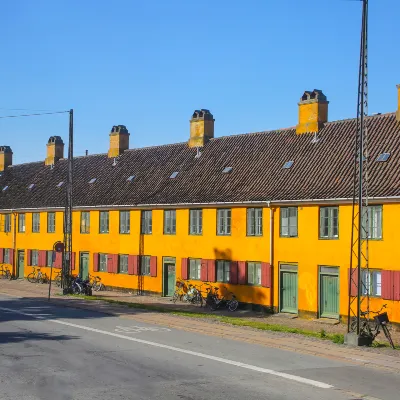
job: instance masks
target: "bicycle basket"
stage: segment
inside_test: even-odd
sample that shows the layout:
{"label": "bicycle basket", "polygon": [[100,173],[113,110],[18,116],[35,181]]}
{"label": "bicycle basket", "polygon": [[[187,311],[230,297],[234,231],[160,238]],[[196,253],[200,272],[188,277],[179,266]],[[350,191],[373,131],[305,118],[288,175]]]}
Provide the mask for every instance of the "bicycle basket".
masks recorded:
{"label": "bicycle basket", "polygon": [[374,319],[376,323],[381,325],[385,325],[389,323],[389,319],[387,313],[385,312],[374,317]]}

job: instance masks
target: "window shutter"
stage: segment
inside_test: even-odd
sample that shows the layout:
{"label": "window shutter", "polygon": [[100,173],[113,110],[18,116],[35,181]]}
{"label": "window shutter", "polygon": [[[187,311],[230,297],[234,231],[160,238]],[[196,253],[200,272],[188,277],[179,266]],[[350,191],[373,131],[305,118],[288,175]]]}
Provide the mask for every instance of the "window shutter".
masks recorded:
{"label": "window shutter", "polygon": [[208,281],[213,282],[217,281],[216,280],[216,269],[215,260],[208,260],[207,263],[208,277]]}
{"label": "window shutter", "polygon": [[261,262],[261,285],[264,287],[270,288],[271,286],[271,267],[270,263]]}
{"label": "window shutter", "polygon": [[188,278],[188,258],[182,258],[181,269],[181,276],[183,280],[189,279]]}
{"label": "window shutter", "polygon": [[39,250],[38,255],[38,266],[43,267],[46,265],[46,251],[42,250]]}
{"label": "window shutter", "polygon": [[2,248],[0,248],[0,263],[1,263],[5,262],[3,261],[4,259],[4,249]]}
{"label": "window shutter", "polygon": [[71,254],[71,270],[75,270],[75,258],[76,254],[77,253],[73,252]]}
{"label": "window shutter", "polygon": [[238,284],[245,284],[247,283],[246,276],[246,262],[242,261],[239,261],[238,264]]}
{"label": "window shutter", "polygon": [[384,270],[381,271],[382,283],[382,291],[381,293],[382,299],[391,300],[393,300],[394,296],[394,271]]}
{"label": "window shutter", "polygon": [[13,267],[14,265],[14,249],[9,249],[10,259],[10,263]]}
{"label": "window shutter", "polygon": [[27,251],[27,258],[28,260],[27,265],[29,265],[30,266],[32,262],[32,252],[29,248]]}
{"label": "window shutter", "polygon": [[114,262],[113,254],[107,254],[107,272],[110,273],[114,273],[114,266],[113,262]]}
{"label": "window shutter", "polygon": [[393,271],[393,277],[394,289],[393,300],[399,301],[400,299],[400,271]]}
{"label": "window shutter", "polygon": [[230,277],[230,283],[234,284],[238,284],[238,262],[236,261],[232,261],[230,264],[230,274],[229,279]]}
{"label": "window shutter", "polygon": [[137,275],[138,273],[138,256],[132,255],[128,255],[128,274],[131,275]]}
{"label": "window shutter", "polygon": [[150,276],[155,277],[157,276],[157,257],[155,256],[151,256],[150,259]]}
{"label": "window shutter", "polygon": [[208,281],[208,264],[206,259],[202,259],[201,262],[200,277],[201,281],[206,282]]}
{"label": "window shutter", "polygon": [[93,256],[93,270],[94,272],[98,272],[99,270],[99,255],[98,253],[94,253]]}
{"label": "window shutter", "polygon": [[353,280],[351,277],[351,271],[349,268],[349,276],[350,294],[352,296],[357,296],[357,285],[358,275],[358,271],[357,269],[353,269]]}
{"label": "window shutter", "polygon": [[62,267],[62,252],[56,252],[55,260],[54,265],[55,268],[57,268],[61,269]]}
{"label": "window shutter", "polygon": [[119,255],[117,254],[112,254],[111,257],[112,257],[113,273],[118,273],[119,261]]}

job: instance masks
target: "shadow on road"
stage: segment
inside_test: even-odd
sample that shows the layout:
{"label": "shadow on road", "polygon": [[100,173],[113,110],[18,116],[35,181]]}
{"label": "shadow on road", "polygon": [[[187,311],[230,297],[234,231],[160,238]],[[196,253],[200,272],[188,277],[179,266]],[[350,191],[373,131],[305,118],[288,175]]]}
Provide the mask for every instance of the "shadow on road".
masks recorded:
{"label": "shadow on road", "polygon": [[44,333],[26,332],[26,333],[15,331],[11,332],[0,332],[0,345],[5,344],[14,343],[18,343],[26,341],[41,341],[46,340],[63,341],[75,339],[79,339],[77,336],[63,335],[55,335]]}

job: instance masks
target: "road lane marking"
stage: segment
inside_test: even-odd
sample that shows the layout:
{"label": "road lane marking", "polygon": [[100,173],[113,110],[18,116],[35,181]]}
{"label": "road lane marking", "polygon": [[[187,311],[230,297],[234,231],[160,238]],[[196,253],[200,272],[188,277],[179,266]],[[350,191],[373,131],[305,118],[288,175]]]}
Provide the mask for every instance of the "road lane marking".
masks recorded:
{"label": "road lane marking", "polygon": [[[324,389],[333,388],[333,385],[289,374],[244,363],[232,360],[214,356],[202,353],[184,349],[159,343],[132,337],[116,333],[67,322],[53,319],[48,319],[45,321],[72,327],[84,330],[118,338],[168,350],[219,362],[258,372],[283,378],[305,384]],[[42,321],[44,317],[37,317],[33,314],[23,312],[8,308],[0,307],[0,310],[12,312],[37,319]]]}
{"label": "road lane marking", "polygon": [[165,331],[170,333],[171,329],[162,327],[155,327],[135,326],[116,326],[116,329],[114,329],[115,332],[122,333],[127,333],[125,334],[133,333],[148,332],[146,331],[154,332]]}

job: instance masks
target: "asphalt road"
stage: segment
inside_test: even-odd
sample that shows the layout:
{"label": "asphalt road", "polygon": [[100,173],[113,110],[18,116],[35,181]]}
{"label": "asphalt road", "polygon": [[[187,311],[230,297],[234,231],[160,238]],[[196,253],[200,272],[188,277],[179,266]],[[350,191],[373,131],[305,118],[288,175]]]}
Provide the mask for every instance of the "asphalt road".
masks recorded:
{"label": "asphalt road", "polygon": [[327,359],[219,338],[203,334],[171,329],[164,326],[147,324],[130,319],[117,317],[98,312],[55,306],[42,301],[18,299],[0,295],[0,400],[15,400],[129,399],[198,400],[202,399],[257,400],[261,399],[330,400],[355,399],[360,398],[350,393],[359,393],[379,399],[398,400],[400,391],[400,375]]}

